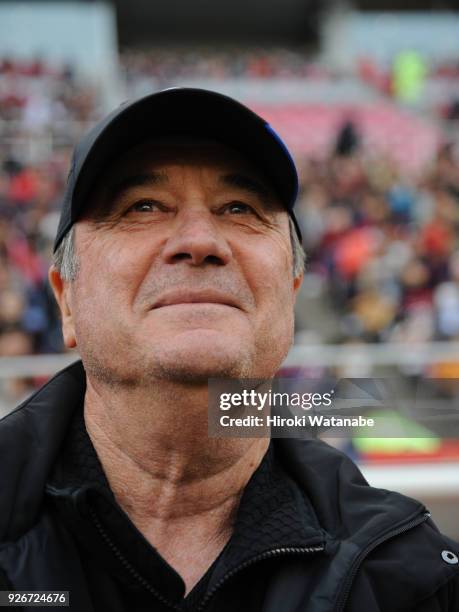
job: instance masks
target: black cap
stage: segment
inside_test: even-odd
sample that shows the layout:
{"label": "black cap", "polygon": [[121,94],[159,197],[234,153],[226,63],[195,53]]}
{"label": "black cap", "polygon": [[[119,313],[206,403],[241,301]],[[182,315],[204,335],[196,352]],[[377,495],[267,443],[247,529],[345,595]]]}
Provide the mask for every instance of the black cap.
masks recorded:
{"label": "black cap", "polygon": [[170,136],[210,137],[241,152],[266,174],[293,220],[300,240],[301,233],[293,211],[298,192],[298,177],[294,162],[284,143],[267,122],[242,104],[222,94],[202,89],[190,88],[170,88],[121,105],[100,122],[79,142],[74,151],[54,247],[54,252],[63,238],[82,213],[85,203],[96,180],[104,169],[118,157],[132,147],[148,140]]}

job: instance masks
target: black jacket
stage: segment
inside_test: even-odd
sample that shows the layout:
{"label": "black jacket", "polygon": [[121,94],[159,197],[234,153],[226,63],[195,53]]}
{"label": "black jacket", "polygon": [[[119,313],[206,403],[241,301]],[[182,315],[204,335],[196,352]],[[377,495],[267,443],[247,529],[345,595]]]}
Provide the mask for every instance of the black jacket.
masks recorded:
{"label": "black jacket", "polygon": [[[276,486],[270,496],[268,487],[260,487],[260,473],[255,474],[246,488],[236,520],[235,532],[209,576],[204,596],[194,609],[212,612],[246,611],[255,612],[459,612],[459,545],[439,533],[422,503],[396,493],[369,487],[356,466],[345,455],[319,441],[275,440],[271,444]],[[90,509],[106,503],[124,520],[114,501],[104,497],[97,488],[56,479],[56,466],[64,452],[63,445],[76,411],[81,409],[86,378],[80,361],[62,371],[22,405],[0,422],[0,590],[70,590],[70,609],[83,612],[129,612],[139,610],[159,611],[184,608],[161,599],[142,574],[149,570],[113,543]],[[126,603],[119,584],[149,598],[144,605]]]}

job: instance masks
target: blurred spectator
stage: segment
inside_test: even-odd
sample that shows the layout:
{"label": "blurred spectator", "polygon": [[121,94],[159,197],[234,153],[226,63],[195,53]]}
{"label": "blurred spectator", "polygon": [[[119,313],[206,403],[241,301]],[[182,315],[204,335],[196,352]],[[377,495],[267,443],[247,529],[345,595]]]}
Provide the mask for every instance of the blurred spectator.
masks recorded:
{"label": "blurred spectator", "polygon": [[335,153],[339,156],[349,156],[355,154],[357,151],[360,143],[360,139],[357,128],[352,119],[348,119],[340,129],[338,134]]}
{"label": "blurred spectator", "polygon": [[[9,412],[12,406],[16,405],[31,394],[35,386],[33,380],[24,378],[10,378],[4,379],[0,378],[0,418]],[[33,349],[30,336],[18,326],[14,326],[0,334],[0,357],[13,357],[27,355],[31,354]]]}

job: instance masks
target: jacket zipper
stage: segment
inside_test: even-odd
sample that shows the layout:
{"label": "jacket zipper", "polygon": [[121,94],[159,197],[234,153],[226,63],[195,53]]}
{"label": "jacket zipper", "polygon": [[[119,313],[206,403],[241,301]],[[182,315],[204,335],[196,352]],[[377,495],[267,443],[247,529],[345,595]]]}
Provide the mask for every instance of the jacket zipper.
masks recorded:
{"label": "jacket zipper", "polygon": [[150,585],[148,581],[144,578],[142,576],[126,558],[107,533],[98,518],[96,513],[91,509],[89,509],[89,513],[96,528],[104,541],[123,566],[142,586],[156,597],[159,601],[172,610],[179,610],[179,607],[178,607],[164,597]]}
{"label": "jacket zipper", "polygon": [[346,603],[355,577],[365,557],[375,548],[386,541],[403,533],[423,523],[431,516],[431,512],[424,512],[423,514],[405,524],[378,538],[369,544],[356,558],[346,578],[337,601],[335,612],[342,612]]}
{"label": "jacket zipper", "polygon": [[237,573],[258,562],[266,559],[285,555],[304,554],[309,554],[323,552],[325,548],[324,544],[319,546],[303,547],[288,547],[273,549],[265,552],[248,560],[232,570],[226,573],[214,586],[206,595],[197,609],[198,612],[201,612],[209,602],[216,592],[226,581],[234,577]]}

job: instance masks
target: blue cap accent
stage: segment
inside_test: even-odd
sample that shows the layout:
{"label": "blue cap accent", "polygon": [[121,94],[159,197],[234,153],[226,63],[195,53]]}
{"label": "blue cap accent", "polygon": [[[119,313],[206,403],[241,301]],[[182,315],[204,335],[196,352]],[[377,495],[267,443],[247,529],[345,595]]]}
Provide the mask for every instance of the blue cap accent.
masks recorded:
{"label": "blue cap accent", "polygon": [[295,179],[296,183],[296,187],[290,203],[290,208],[293,208],[299,193],[299,181],[298,174],[295,163],[286,145],[282,139],[272,126],[268,123],[265,123],[266,127],[271,134],[277,141],[279,145],[290,162]]}

